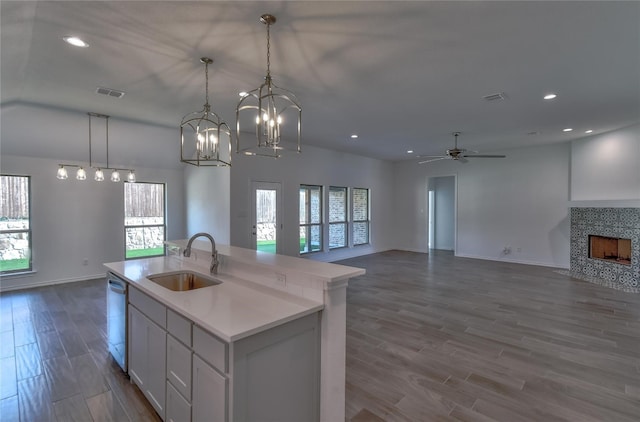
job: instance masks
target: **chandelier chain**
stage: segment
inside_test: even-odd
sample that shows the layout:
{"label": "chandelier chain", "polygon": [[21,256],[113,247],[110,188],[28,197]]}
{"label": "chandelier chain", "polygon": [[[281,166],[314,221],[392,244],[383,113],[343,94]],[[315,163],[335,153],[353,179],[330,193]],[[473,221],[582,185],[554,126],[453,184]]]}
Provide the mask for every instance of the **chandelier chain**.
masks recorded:
{"label": "chandelier chain", "polygon": [[109,167],[109,120],[109,116],[105,116],[106,132],[106,165],[108,169]]}
{"label": "chandelier chain", "polygon": [[208,62],[205,62],[205,107],[209,105],[209,94],[208,89],[209,85],[208,78]]}
{"label": "chandelier chain", "polygon": [[89,167],[92,167],[92,148],[91,129],[91,115],[92,114],[88,113],[89,117]]}
{"label": "chandelier chain", "polygon": [[271,23],[267,23],[267,78],[270,78],[270,27]]}

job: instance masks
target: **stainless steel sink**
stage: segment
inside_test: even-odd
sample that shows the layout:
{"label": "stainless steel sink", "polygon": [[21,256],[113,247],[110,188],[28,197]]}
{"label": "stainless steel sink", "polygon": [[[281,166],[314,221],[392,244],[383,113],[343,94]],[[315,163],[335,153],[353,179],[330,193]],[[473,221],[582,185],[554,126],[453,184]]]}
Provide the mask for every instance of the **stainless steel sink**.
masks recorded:
{"label": "stainless steel sink", "polygon": [[205,275],[191,271],[174,271],[176,272],[161,273],[147,276],[148,279],[157,284],[172,291],[188,291],[210,286],[221,284],[221,281]]}

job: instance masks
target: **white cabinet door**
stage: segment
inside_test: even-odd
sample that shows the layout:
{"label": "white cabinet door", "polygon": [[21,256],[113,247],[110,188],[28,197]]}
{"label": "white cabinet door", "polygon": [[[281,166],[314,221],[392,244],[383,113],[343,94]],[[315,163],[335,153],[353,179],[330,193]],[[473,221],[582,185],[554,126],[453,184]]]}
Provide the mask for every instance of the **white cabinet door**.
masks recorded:
{"label": "white cabinet door", "polygon": [[184,396],[187,400],[191,400],[192,353],[191,350],[177,340],[173,336],[169,335],[167,337],[167,378],[173,385],[178,392]]}
{"label": "white cabinet door", "polygon": [[149,400],[156,411],[164,420],[165,404],[166,372],[166,332],[156,324],[149,319],[133,306],[129,305],[129,359],[130,363],[129,370],[130,376]]}
{"label": "white cabinet door", "polygon": [[128,339],[129,347],[128,345],[129,363],[128,370],[131,378],[143,392],[146,387],[147,380],[145,376],[146,372],[147,341],[147,323],[143,314],[139,312],[134,306],[128,306],[128,318],[129,324]]}
{"label": "white cabinet door", "polygon": [[170,382],[167,382],[167,392],[166,415],[166,422],[187,422],[191,420],[191,406],[181,394],[177,392]]}
{"label": "white cabinet door", "polygon": [[227,413],[227,379],[194,354],[193,357],[193,368],[192,422],[225,422]]}
{"label": "white cabinet door", "polygon": [[148,380],[145,393],[160,416],[164,419],[165,411],[166,383],[166,331],[148,319],[148,329],[147,363],[148,367],[147,378]]}

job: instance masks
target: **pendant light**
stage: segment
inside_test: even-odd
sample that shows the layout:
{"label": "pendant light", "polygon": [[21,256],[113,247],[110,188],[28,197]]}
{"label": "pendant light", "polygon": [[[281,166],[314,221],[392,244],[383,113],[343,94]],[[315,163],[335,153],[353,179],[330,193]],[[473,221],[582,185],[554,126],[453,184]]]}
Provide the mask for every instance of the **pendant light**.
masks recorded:
{"label": "pendant light", "polygon": [[86,176],[86,172],[82,166],[80,166],[77,171],[76,175],[76,179],[79,180],[86,180],[87,174]]}
{"label": "pendant light", "polygon": [[[279,158],[284,151],[300,152],[301,128],[301,106],[293,93],[274,84],[270,72],[270,26],[276,22],[276,17],[269,14],[263,14],[260,18],[261,22],[267,26],[267,68],[264,83],[257,88],[242,95],[236,109],[236,152],[248,155],[258,155]],[[251,139],[250,132],[255,132],[255,138]]]}
{"label": "pendant light", "polygon": [[209,102],[208,85],[208,66],[214,61],[207,57],[202,57],[199,61],[205,65],[205,103],[202,110],[187,114],[182,120],[180,127],[181,141],[181,162],[197,166],[231,166],[231,129],[216,113],[212,112]]}
{"label": "pendant light", "polygon": [[[128,182],[136,182],[135,170],[129,169],[113,168],[109,167],[109,133],[108,129],[109,119],[110,116],[96,113],[88,112],[89,120],[89,164],[88,168],[95,168],[94,181],[104,181],[104,174],[103,170],[112,170],[110,180],[114,182],[118,182],[121,180],[119,171],[128,171],[129,173],[127,179]],[[106,160],[106,167],[94,167],[92,160],[92,117],[104,118],[106,123],[105,122]],[[68,173],[66,167],[70,167],[77,168],[76,177],[77,180],[83,181],[87,179],[87,173],[84,167],[85,166],[73,164],[59,164],[56,176],[59,180],[64,180],[68,179]]]}
{"label": "pendant light", "polygon": [[65,180],[68,178],[68,174],[66,168],[63,166],[65,165],[60,164],[58,169],[57,172],[57,178],[61,180]]}

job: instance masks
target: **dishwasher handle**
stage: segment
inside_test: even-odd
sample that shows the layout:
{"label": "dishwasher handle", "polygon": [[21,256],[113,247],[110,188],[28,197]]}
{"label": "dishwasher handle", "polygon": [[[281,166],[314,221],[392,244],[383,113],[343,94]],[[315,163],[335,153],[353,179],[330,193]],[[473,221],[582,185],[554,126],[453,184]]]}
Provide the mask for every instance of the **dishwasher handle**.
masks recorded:
{"label": "dishwasher handle", "polygon": [[124,295],[126,292],[126,287],[121,284],[120,282],[112,280],[108,280],[110,290],[116,293]]}

